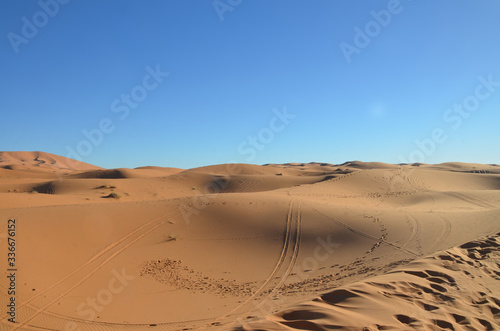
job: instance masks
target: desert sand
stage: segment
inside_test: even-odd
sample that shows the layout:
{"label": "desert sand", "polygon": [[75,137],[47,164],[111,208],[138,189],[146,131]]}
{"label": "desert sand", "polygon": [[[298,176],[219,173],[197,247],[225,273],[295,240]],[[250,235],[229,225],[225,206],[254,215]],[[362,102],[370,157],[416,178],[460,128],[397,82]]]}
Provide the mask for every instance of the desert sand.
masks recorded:
{"label": "desert sand", "polygon": [[[400,330],[500,330],[500,166],[460,163],[391,165],[383,163],[354,161],[336,165],[325,163],[298,163],[257,165],[227,164],[188,169],[153,167],[106,169],[42,152],[0,152],[0,239],[2,247],[0,293],[2,311],[1,330]],[[16,221],[16,295],[15,323],[10,322],[6,307],[10,300],[7,258],[8,219]]]}

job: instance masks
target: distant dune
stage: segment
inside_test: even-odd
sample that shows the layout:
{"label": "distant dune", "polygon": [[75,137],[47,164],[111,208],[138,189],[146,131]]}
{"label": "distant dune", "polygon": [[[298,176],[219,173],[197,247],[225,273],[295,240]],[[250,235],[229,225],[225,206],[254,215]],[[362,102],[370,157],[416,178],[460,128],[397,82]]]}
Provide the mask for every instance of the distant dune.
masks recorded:
{"label": "distant dune", "polygon": [[73,177],[78,178],[106,178],[110,179],[127,178],[150,178],[166,176],[179,173],[184,170],[181,169],[173,168],[149,167],[143,167],[139,168],[131,169],[126,168],[95,170],[86,171],[70,175]]}
{"label": "distant dune", "polygon": [[[7,219],[15,219],[19,277],[16,286],[16,329],[21,330],[427,330],[499,330],[500,310],[500,166],[451,162],[440,164],[391,164],[355,161],[336,164],[314,162],[258,165],[226,164],[187,169],[155,167],[104,169],[44,152],[0,152],[0,241],[7,237]],[[8,278],[2,277],[0,284],[0,304],[6,307],[10,299]],[[3,309],[0,330],[14,329]],[[2,258],[0,265],[5,274],[7,258]]]}
{"label": "distant dune", "polygon": [[102,168],[89,164],[53,154],[41,152],[0,152],[0,168],[19,170],[39,170],[43,171],[50,170],[87,170],[102,169]]}

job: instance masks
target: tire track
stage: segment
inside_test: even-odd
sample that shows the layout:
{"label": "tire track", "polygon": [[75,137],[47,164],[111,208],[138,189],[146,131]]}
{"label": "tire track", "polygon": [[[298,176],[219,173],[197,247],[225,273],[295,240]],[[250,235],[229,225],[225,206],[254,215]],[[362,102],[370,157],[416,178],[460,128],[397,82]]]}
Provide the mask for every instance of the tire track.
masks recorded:
{"label": "tire track", "polygon": [[[343,227],[355,233],[364,237],[375,241],[377,242],[381,239],[374,236],[367,234],[348,225],[342,222],[337,220],[326,214],[320,211],[315,208],[312,209],[314,210],[320,214],[330,219],[334,222]],[[421,256],[419,255],[418,254],[403,248],[397,245],[392,243],[385,240],[381,240],[381,244],[382,243],[388,246],[395,248],[408,254],[417,257]]]}
{"label": "tire track", "polygon": [[301,203],[299,200],[298,210],[296,214],[296,221],[295,238],[293,250],[291,260],[285,273],[281,278],[280,281],[261,302],[261,303],[256,306],[251,312],[256,310],[263,306],[267,302],[269,298],[276,294],[276,293],[284,284],[288,278],[292,271],[297,261],[300,249],[301,239],[302,233],[301,224],[302,220],[301,213]]}
{"label": "tire track", "polygon": [[421,222],[415,217],[407,212],[405,212],[406,219],[411,223],[413,223],[412,232],[409,239],[401,246],[402,249],[406,249],[411,243],[416,241],[417,245],[417,249],[418,251],[421,255],[423,254],[422,249],[422,248],[419,237],[420,237],[421,229]]}
{"label": "tire track", "polygon": [[474,205],[482,208],[491,209],[498,208],[498,206],[492,204],[478,199],[469,195],[457,192],[442,192],[445,194],[452,197],[463,201]]}
{"label": "tire track", "polygon": [[[280,255],[276,264],[274,268],[271,273],[261,286],[260,288],[255,291],[252,295],[243,302],[224,315],[214,320],[211,324],[217,323],[221,323],[225,319],[233,315],[257,296],[261,294],[266,286],[275,278],[275,276],[283,264],[286,258],[287,252],[289,248],[292,234],[291,228],[292,226],[293,211],[294,199],[290,203],[289,209],[287,217],[285,230],[284,237],[284,241]],[[201,330],[207,329],[208,325],[196,329]]]}
{"label": "tire track", "polygon": [[[45,310],[54,304],[63,297],[80,285],[94,274],[107,263],[136,242],[157,228],[167,223],[166,220],[151,228],[131,242],[126,245],[114,253],[99,265],[76,284],[43,307],[36,310],[35,314],[21,324],[16,326],[13,330],[17,330],[22,327],[27,327],[31,328],[36,326],[26,325],[32,320],[39,315],[46,312]],[[292,236],[293,206],[294,201],[292,199],[287,217],[287,222],[284,237],[284,243],[280,257],[272,273],[261,287],[252,297],[259,295],[267,284],[271,281],[282,266],[286,258],[287,253],[289,249]],[[164,218],[176,213],[181,213],[177,210],[165,215],[164,215],[144,225],[117,241],[111,244],[88,260],[85,265],[80,268],[51,287],[56,286],[105,254],[132,236],[163,218]],[[209,320],[213,321],[213,319],[202,319],[198,320],[192,320],[173,322],[161,323],[157,324],[158,326],[181,325],[191,322],[205,321]],[[248,300],[223,317],[237,316],[240,314],[234,314],[235,311],[245,304]],[[126,324],[114,323],[99,323],[97,324],[122,325]],[[64,319],[77,320],[70,317],[57,316]],[[146,327],[150,324],[138,324],[135,326],[142,326]],[[32,297],[30,302],[35,299]],[[50,290],[46,289],[44,293]],[[25,306],[28,302],[24,302]],[[298,255],[298,249],[296,254]]]}
{"label": "tire track", "polygon": [[[251,310],[243,312],[246,314],[250,314],[259,309],[281,288],[288,278],[294,267],[299,255],[302,232],[301,225],[302,220],[301,213],[301,202],[299,201],[296,212],[294,212],[294,205],[295,199],[291,201],[288,219],[290,223],[290,228],[287,236],[289,241],[288,247],[291,248],[286,250],[280,265],[277,271],[280,269],[286,259],[289,251],[291,250],[290,262],[285,272],[278,283],[270,289],[268,294],[256,305]],[[238,315],[240,316],[244,313],[237,314],[233,314],[251,298],[249,299],[231,311],[228,315]],[[254,297],[264,292],[264,285],[251,297]],[[275,273],[272,277],[268,278],[270,282],[274,277]],[[295,223],[293,221],[295,215]],[[292,247],[291,240],[293,243],[293,247]]]}
{"label": "tire track", "polygon": [[450,235],[452,227],[451,222],[446,218],[445,217],[435,213],[432,215],[434,215],[440,219],[442,223],[443,229],[442,227],[442,231],[438,237],[429,250],[429,254],[432,254],[437,249],[438,245],[444,241]]}
{"label": "tire track", "polygon": [[[105,254],[109,252],[114,248],[138,233],[142,230],[164,218],[180,212],[177,208],[176,210],[161,216],[145,224],[118,240],[110,244],[105,248],[96,254],[79,267],[69,274],[63,278],[47,288],[39,292],[35,295],[26,300],[18,304],[18,309],[23,307],[62,283],[67,280],[92,263],[101,257]],[[9,315],[5,314],[1,316],[2,321]]]}
{"label": "tire track", "polygon": [[[156,225],[140,235],[136,238],[115,252],[102,262],[89,273],[85,276],[79,281],[61,294],[44,306],[40,308],[38,308],[34,314],[20,324],[16,326],[13,330],[17,330],[27,324],[36,317],[44,312],[62,298],[79,286],[96,273],[100,269],[126,249],[150,233],[159,227],[167,223],[166,220]],[[164,216],[160,218],[167,217]],[[91,260],[94,261],[94,259]]]}

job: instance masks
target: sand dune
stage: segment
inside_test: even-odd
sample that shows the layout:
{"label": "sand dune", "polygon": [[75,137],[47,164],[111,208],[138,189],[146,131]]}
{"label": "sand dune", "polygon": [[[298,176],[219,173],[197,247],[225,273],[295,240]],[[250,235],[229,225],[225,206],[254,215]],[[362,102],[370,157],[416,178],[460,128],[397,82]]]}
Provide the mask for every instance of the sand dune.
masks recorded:
{"label": "sand dune", "polygon": [[69,175],[74,178],[101,178],[108,179],[131,178],[151,178],[168,176],[174,174],[180,173],[183,169],[172,168],[152,167],[139,167],[141,168],[130,169],[126,168],[110,169],[104,169],[85,171]]}
{"label": "sand dune", "polygon": [[500,301],[498,287],[500,279],[500,233],[498,233],[414,261],[389,273],[337,288],[310,301],[298,304],[260,320],[248,321],[238,330],[321,330],[342,329],[397,330],[404,329],[427,330],[500,330]]}
{"label": "sand dune", "polygon": [[[499,327],[496,299],[500,298],[496,247],[497,237],[479,239],[500,231],[500,166],[452,163],[436,165],[394,165],[372,162],[270,164],[263,166],[240,164],[216,165],[186,170],[156,167],[106,169],[75,163],[74,170],[64,166],[65,158],[32,152],[3,152],[0,165],[0,241],[5,239],[7,219],[16,218],[19,263],[16,327],[20,330],[175,330],[234,329],[242,325],[246,329],[303,329],[310,330],[345,329],[442,329],[451,326],[456,329]],[[0,289],[1,306],[8,302],[6,277],[2,278]],[[14,329],[4,312],[0,329]],[[7,270],[6,259],[0,259],[0,269]],[[477,240],[479,247],[462,245]],[[462,311],[467,304],[474,309]]]}
{"label": "sand dune", "polygon": [[15,170],[47,170],[51,171],[58,170],[82,170],[101,169],[101,168],[93,165],[75,160],[52,154],[43,152],[37,152],[0,152],[0,168],[3,168]]}

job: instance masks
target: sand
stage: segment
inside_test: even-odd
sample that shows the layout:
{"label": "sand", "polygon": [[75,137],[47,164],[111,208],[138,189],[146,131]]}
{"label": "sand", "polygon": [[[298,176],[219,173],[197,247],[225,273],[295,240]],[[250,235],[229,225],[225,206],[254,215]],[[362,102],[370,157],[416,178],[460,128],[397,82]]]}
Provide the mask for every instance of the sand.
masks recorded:
{"label": "sand", "polygon": [[458,163],[397,165],[355,161],[336,165],[324,163],[298,163],[258,165],[236,164],[216,165],[186,170],[160,167],[105,169],[43,152],[0,152],[0,236],[2,250],[0,292],[1,304],[4,308],[10,300],[7,259],[7,225],[9,219],[16,219],[16,323],[12,324],[3,307],[0,330],[39,330],[277,330],[290,329],[313,330],[443,329],[464,330],[499,329],[500,293],[499,243],[500,221],[500,166]]}
{"label": "sand", "polygon": [[498,288],[500,277],[500,232],[414,261],[386,274],[350,284],[325,293],[309,301],[294,305],[275,314],[245,322],[238,330],[326,330],[337,329],[360,330],[397,330],[404,329],[427,330],[500,330],[500,298]]}

